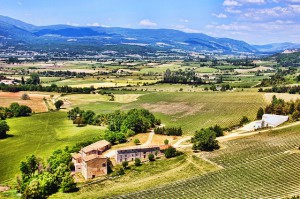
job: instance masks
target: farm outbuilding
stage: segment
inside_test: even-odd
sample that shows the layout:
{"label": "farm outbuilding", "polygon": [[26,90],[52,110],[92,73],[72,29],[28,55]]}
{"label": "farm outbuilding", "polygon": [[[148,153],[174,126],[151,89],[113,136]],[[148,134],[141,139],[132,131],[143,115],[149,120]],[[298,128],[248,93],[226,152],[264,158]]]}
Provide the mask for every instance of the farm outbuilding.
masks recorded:
{"label": "farm outbuilding", "polygon": [[288,116],[278,115],[268,114],[264,114],[262,118],[262,120],[255,121],[248,124],[244,126],[241,130],[246,131],[252,131],[263,128],[271,128],[276,127],[286,122],[289,118]]}
{"label": "farm outbuilding", "polygon": [[286,120],[287,122],[289,118],[288,116],[278,115],[268,114],[264,114],[262,118],[262,127],[276,127],[286,122]]}

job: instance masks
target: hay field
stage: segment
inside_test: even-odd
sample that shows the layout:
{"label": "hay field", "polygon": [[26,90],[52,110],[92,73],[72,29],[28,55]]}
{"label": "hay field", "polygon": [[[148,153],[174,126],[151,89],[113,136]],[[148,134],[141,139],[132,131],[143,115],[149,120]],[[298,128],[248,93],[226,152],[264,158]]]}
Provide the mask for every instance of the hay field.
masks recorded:
{"label": "hay field", "polygon": [[31,100],[22,100],[21,97],[24,92],[13,93],[5,92],[0,92],[0,106],[7,107],[12,103],[15,102],[20,103],[18,104],[29,106],[32,110],[33,112],[38,113],[43,112],[47,112],[48,110],[47,106],[44,101],[44,98],[50,98],[50,94],[44,94],[28,92],[27,94],[29,95],[30,99]]}

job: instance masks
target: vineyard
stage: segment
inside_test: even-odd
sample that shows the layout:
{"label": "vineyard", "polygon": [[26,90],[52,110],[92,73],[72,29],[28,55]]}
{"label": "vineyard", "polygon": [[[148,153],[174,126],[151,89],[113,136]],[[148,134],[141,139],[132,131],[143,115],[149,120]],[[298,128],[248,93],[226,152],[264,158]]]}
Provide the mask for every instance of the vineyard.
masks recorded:
{"label": "vineyard", "polygon": [[[197,130],[218,124],[223,127],[227,127],[235,125],[239,123],[243,115],[247,116],[249,119],[254,120],[258,109],[267,105],[264,99],[263,94],[254,92],[183,92],[158,92],[154,93],[146,93],[140,96],[136,94],[131,95],[133,100],[122,100],[122,95],[116,95],[116,101],[112,102],[108,102],[108,99],[103,99],[108,96],[89,96],[84,98],[84,94],[79,97],[87,100],[80,100],[77,95],[71,95],[67,98],[72,102],[73,107],[78,106],[83,109],[95,111],[97,114],[111,112],[118,109],[127,110],[134,108],[144,108],[154,113],[156,117],[161,119],[163,123],[169,126],[173,126],[182,127],[184,135],[192,135]],[[129,99],[130,95],[124,95],[124,99]]]}
{"label": "vineyard", "polygon": [[120,196],[116,198],[276,198],[289,197],[300,194],[300,184],[299,180],[300,176],[300,152],[297,148],[300,142],[300,134],[299,136],[300,125],[286,129],[259,134],[255,136],[237,140],[230,141],[224,144],[223,149],[212,153],[200,154],[204,157],[222,166],[223,169],[185,180],[172,183],[168,185],[155,188],[127,195]]}

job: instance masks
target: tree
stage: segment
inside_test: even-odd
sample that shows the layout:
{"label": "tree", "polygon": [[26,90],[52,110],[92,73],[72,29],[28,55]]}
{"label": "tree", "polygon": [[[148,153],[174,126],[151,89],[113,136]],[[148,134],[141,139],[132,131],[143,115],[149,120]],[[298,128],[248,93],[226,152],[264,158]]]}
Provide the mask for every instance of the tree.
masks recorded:
{"label": "tree", "polygon": [[92,124],[94,120],[95,115],[96,115],[93,111],[89,110],[84,112],[83,111],[82,116],[86,124]]}
{"label": "tree", "polygon": [[75,191],[77,189],[76,187],[76,183],[74,181],[73,177],[72,177],[70,172],[67,172],[65,176],[62,179],[62,181],[60,185],[61,188],[60,188],[62,192],[67,193]]}
{"label": "tree", "polygon": [[135,164],[134,162],[135,166],[140,166],[141,164],[141,160],[138,158],[136,158],[135,160]]}
{"label": "tree", "polygon": [[264,114],[264,109],[261,107],[260,107],[257,113],[256,119],[257,118],[259,120],[261,120]]}
{"label": "tree", "polygon": [[25,85],[25,81],[23,75],[21,78],[21,84],[24,85]]}
{"label": "tree", "polygon": [[241,126],[249,122],[249,119],[245,116],[243,116],[240,122],[240,124]]}
{"label": "tree", "polygon": [[10,129],[6,121],[0,120],[0,139],[6,138],[7,134],[6,134],[9,130]]}
{"label": "tree", "polygon": [[56,109],[59,110],[64,103],[62,100],[57,100],[59,101],[56,101],[54,105],[55,105]]}
{"label": "tree", "polygon": [[149,161],[151,161],[151,162],[155,160],[155,156],[153,154],[149,154],[148,157]]}
{"label": "tree", "polygon": [[126,161],[122,162],[122,165],[124,169],[127,169],[129,163],[127,162],[129,161]]}
{"label": "tree", "polygon": [[215,125],[215,126],[210,128],[216,133],[216,137],[219,137],[224,135],[223,130],[219,125]]}
{"label": "tree", "polygon": [[168,145],[169,144],[169,140],[167,139],[165,139],[164,142],[165,145]]}
{"label": "tree", "polygon": [[28,84],[37,85],[41,84],[40,83],[40,79],[38,74],[34,73],[32,75],[31,73],[29,80],[28,78],[26,83]]}
{"label": "tree", "polygon": [[30,98],[28,94],[27,93],[23,93],[21,97],[22,100],[30,100]]}
{"label": "tree", "polygon": [[196,131],[196,132],[194,136],[191,141],[192,141],[193,145],[193,150],[210,151],[212,151],[216,149],[219,149],[218,141],[216,139],[216,135],[214,131],[210,129],[201,129],[200,131]]}
{"label": "tree", "polygon": [[170,148],[166,149],[164,153],[166,158],[171,158],[177,156],[177,152],[175,148],[173,147],[168,147]]}
{"label": "tree", "polygon": [[74,121],[73,120],[73,124],[77,124],[78,128],[79,127],[85,124],[85,122],[82,116],[78,115]]}
{"label": "tree", "polygon": [[135,146],[136,145],[140,144],[140,140],[139,139],[135,139],[134,142]]}
{"label": "tree", "polygon": [[44,194],[43,195],[42,190],[43,190],[40,183],[38,179],[35,179],[31,181],[26,188],[24,192],[23,197],[26,199],[41,199],[46,198]]}
{"label": "tree", "polygon": [[298,121],[300,117],[300,113],[297,109],[292,115],[293,122],[294,121]]}

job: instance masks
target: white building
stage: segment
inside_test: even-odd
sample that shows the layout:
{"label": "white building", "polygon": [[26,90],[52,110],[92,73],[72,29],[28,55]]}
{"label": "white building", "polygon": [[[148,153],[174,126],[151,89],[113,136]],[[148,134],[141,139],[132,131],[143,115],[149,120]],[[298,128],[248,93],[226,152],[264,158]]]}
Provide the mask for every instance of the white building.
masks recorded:
{"label": "white building", "polygon": [[289,118],[288,116],[278,115],[268,114],[264,114],[262,118],[262,120],[255,121],[248,124],[244,126],[241,130],[246,131],[252,131],[263,128],[271,128],[276,127],[286,122]]}

